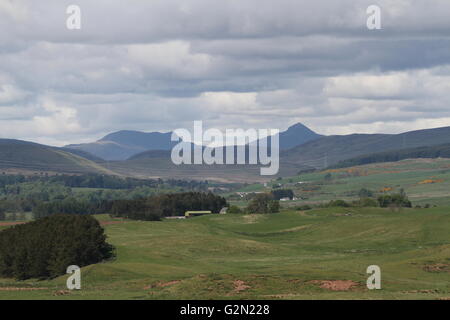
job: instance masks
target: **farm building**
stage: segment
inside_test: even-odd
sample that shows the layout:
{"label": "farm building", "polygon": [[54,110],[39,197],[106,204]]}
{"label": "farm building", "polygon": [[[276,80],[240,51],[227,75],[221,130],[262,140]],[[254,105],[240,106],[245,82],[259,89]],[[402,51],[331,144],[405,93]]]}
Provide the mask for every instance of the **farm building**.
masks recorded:
{"label": "farm building", "polygon": [[212,214],[212,212],[210,211],[186,211],[185,213],[185,217],[188,218],[192,217],[205,215],[208,214]]}

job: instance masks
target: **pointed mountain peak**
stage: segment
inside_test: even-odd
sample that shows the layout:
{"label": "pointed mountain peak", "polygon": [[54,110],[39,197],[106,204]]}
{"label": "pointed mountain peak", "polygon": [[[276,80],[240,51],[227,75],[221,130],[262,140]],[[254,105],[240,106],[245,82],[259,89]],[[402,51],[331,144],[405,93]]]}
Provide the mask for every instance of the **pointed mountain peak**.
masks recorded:
{"label": "pointed mountain peak", "polygon": [[322,136],[316,133],[301,123],[298,123],[291,126],[285,131],[280,133],[280,148],[285,150],[305,143],[322,137]]}
{"label": "pointed mountain peak", "polygon": [[315,132],[307,127],[301,123],[297,123],[295,124],[290,126],[286,131],[287,132],[301,132],[305,133],[306,132],[311,133],[315,133]]}

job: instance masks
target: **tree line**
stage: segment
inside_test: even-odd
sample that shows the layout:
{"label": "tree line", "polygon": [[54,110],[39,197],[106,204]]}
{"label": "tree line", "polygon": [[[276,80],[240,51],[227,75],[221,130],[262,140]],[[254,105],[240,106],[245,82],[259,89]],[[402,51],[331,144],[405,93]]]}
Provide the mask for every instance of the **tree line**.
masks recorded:
{"label": "tree line", "polygon": [[110,214],[116,217],[121,217],[138,220],[159,220],[163,217],[178,216],[184,215],[185,211],[210,211],[217,214],[222,208],[227,206],[227,202],[225,198],[213,194],[213,193],[188,192],[186,193],[165,194],[157,195],[145,199],[129,200],[117,200],[112,202]]}
{"label": "tree line", "polygon": [[[36,212],[38,217],[56,213],[97,213],[102,210],[105,201],[145,199],[150,196],[161,193],[193,191],[207,191],[209,187],[208,181],[191,181],[152,179],[145,180],[112,176],[107,176],[95,174],[42,176],[34,175],[27,176],[23,175],[12,175],[0,174],[0,212],[15,213]],[[0,220],[4,219],[4,215],[0,214]]]}
{"label": "tree line", "polygon": [[212,193],[190,192],[184,193],[162,194],[142,198],[127,200],[109,200],[89,201],[79,200],[75,198],[67,198],[63,200],[41,203],[36,206],[33,210],[34,218],[40,218],[60,213],[67,214],[98,214],[105,213],[117,217],[122,217],[137,220],[159,220],[163,217],[182,215],[187,211],[192,210],[206,210],[218,213],[222,208],[227,206],[227,201],[223,198]]}
{"label": "tree line", "polygon": [[74,188],[92,188],[115,189],[131,189],[139,187],[151,187],[155,188],[174,187],[178,187],[193,190],[206,190],[208,187],[208,181],[192,181],[172,179],[162,180],[164,179],[142,179],[109,175],[93,174],[69,175],[65,174],[49,175],[8,175],[4,173],[0,176],[0,188],[4,188],[5,186],[28,182],[37,182],[35,181],[54,183],[58,183],[64,186]]}
{"label": "tree line", "polygon": [[343,168],[356,166],[369,164],[373,163],[392,162],[400,161],[405,159],[428,158],[450,158],[450,144],[443,144],[445,145],[432,146],[428,146],[413,148],[404,149],[392,151],[382,152],[359,156],[351,159],[341,161],[330,168]]}

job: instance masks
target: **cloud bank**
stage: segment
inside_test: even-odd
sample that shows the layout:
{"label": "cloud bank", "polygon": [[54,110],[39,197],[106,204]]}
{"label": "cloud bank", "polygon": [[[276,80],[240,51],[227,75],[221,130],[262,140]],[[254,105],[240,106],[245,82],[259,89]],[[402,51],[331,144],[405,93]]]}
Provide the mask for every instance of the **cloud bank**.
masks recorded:
{"label": "cloud bank", "polygon": [[[147,131],[170,131],[180,127],[191,128],[193,120],[203,120],[208,127],[227,128],[278,128],[282,130],[299,121],[322,134],[345,134],[355,132],[399,132],[416,129],[450,125],[450,2],[446,0],[351,0],[334,1],[272,0],[221,1],[195,0],[182,1],[166,0],[129,0],[65,1],[57,0],[25,1],[1,0],[0,5],[0,137],[17,138],[58,145],[91,141],[113,131],[128,129]],[[373,4],[379,5],[382,13],[382,30],[368,30],[366,26],[366,8]],[[66,7],[76,3],[81,9],[82,29],[69,31],[66,26]]]}

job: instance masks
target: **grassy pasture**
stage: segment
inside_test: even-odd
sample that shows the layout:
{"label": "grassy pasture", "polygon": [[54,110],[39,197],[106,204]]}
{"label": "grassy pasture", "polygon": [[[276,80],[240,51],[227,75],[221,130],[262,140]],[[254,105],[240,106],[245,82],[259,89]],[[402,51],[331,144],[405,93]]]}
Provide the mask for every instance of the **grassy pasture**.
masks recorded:
{"label": "grassy pasture", "polygon": [[[422,205],[426,204],[444,206],[450,206],[450,159],[415,159],[389,163],[380,163],[348,168],[322,171],[285,178],[271,182],[265,187],[261,184],[252,184],[238,191],[248,192],[261,191],[270,191],[274,185],[281,184],[283,188],[293,189],[297,195],[305,200],[290,204],[327,202],[333,199],[355,200],[359,198],[358,193],[361,188],[365,188],[371,190],[377,194],[381,194],[383,189],[388,193],[398,192],[402,187],[414,205]],[[331,180],[325,180],[325,176],[328,172],[331,176]]]}
{"label": "grassy pasture", "polygon": [[[250,299],[436,299],[450,297],[450,208],[442,208],[393,210],[376,208],[330,208],[305,211],[284,211],[280,214],[266,215],[214,215],[182,220],[155,222],[125,221],[102,215],[97,217],[103,223],[111,243],[117,247],[117,259],[110,261],[82,268],[82,290],[69,292],[65,287],[66,276],[44,281],[33,280],[17,281],[10,279],[0,279],[0,299]],[[380,266],[382,271],[382,290],[371,291],[366,288],[366,267],[374,264]],[[335,291],[321,287],[321,281],[352,281],[353,287],[347,290]]]}

